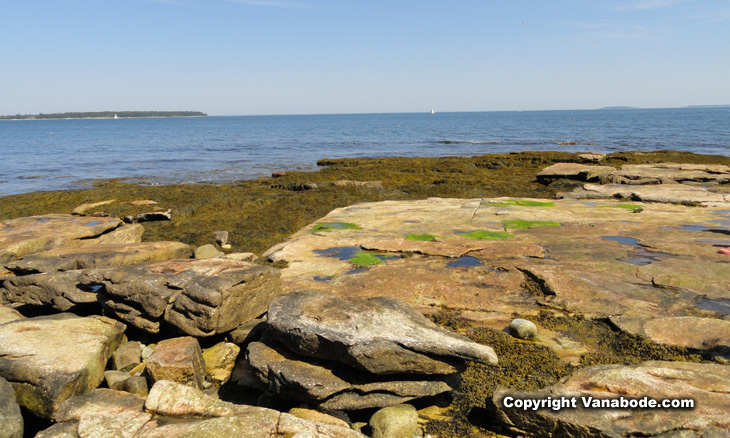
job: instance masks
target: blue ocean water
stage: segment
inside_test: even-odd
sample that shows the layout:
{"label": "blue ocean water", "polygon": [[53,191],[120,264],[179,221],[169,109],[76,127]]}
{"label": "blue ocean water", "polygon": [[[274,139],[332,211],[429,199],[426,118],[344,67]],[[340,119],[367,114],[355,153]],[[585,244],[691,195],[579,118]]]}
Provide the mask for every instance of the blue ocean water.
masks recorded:
{"label": "blue ocean water", "polygon": [[[529,150],[589,151],[604,152],[673,149],[705,154],[730,155],[730,107],[707,108],[555,111],[324,115],[116,119],[0,121],[0,196],[35,191],[82,188],[101,178],[127,178],[152,184],[222,182],[257,178],[278,170],[315,169],[317,160],[324,158],[404,156],[466,156]],[[577,145],[560,145],[574,141]]]}

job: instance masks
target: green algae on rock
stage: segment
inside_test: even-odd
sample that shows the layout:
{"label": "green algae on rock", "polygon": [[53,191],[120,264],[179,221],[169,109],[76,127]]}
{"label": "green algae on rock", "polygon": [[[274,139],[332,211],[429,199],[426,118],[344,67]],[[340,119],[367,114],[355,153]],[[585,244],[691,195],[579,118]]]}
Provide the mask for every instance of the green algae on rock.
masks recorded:
{"label": "green algae on rock", "polygon": [[431,234],[407,234],[406,237],[407,240],[416,241],[433,241],[439,236],[435,236]]}
{"label": "green algae on rock", "polygon": [[328,232],[334,230],[346,230],[344,229],[353,230],[358,230],[363,229],[357,225],[351,223],[335,222],[327,222],[325,223],[318,223],[313,226],[311,232]]}
{"label": "green algae on rock", "polygon": [[462,236],[475,239],[486,240],[499,240],[507,238],[512,236],[511,234],[505,231],[496,231],[480,230],[467,233],[463,233]]}
{"label": "green algae on rock", "polygon": [[514,220],[501,222],[505,229],[519,229],[535,227],[540,226],[561,226],[561,223],[554,221],[540,221],[538,220],[534,221],[526,220],[516,219]]}
{"label": "green algae on rock", "polygon": [[535,207],[554,207],[554,202],[548,202],[528,200],[522,200],[511,199],[501,202],[491,202],[487,205],[493,206],[506,207],[514,206]]}
{"label": "green algae on rock", "polygon": [[356,266],[361,267],[365,267],[385,263],[385,260],[374,255],[369,253],[364,252],[360,252],[348,260]]}

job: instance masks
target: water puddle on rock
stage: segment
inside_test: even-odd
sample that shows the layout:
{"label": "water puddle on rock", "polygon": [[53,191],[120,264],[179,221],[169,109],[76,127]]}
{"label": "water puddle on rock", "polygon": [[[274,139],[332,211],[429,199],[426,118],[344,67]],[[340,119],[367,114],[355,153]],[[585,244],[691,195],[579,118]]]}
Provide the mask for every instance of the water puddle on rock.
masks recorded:
{"label": "water puddle on rock", "polygon": [[323,283],[327,283],[331,281],[334,277],[332,276],[313,276],[313,280],[319,282]]}
{"label": "water puddle on rock", "polygon": [[348,246],[346,247],[335,247],[319,250],[313,250],[313,252],[323,256],[332,257],[345,261],[349,260],[353,257],[358,253],[362,251],[359,246]]}
{"label": "water puddle on rock", "polygon": [[704,310],[716,312],[725,315],[730,315],[730,300],[714,300],[703,298],[697,303],[697,307]]}
{"label": "water puddle on rock", "polygon": [[455,259],[447,263],[446,267],[452,268],[465,267],[471,267],[480,266],[483,264],[477,258],[469,256],[463,256]]}
{"label": "water puddle on rock", "polygon": [[617,259],[620,261],[638,266],[644,266],[661,260],[661,258],[670,257],[674,255],[668,253],[654,252],[647,250],[645,247],[638,243],[638,239],[622,236],[601,236],[602,240],[613,241],[636,248],[636,251],[629,253],[628,257]]}

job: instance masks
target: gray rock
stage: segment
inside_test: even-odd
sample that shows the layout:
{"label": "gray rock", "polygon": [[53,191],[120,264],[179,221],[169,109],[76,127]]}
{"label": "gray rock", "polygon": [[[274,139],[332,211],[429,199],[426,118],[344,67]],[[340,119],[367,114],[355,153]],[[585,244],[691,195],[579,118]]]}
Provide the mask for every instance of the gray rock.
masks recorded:
{"label": "gray rock", "polygon": [[228,341],[235,344],[244,346],[253,341],[260,339],[260,338],[267,326],[265,318],[257,318],[246,322],[227,334],[227,339]]}
{"label": "gray rock", "polygon": [[125,381],[131,377],[129,373],[121,371],[113,370],[108,370],[104,372],[104,379],[108,388],[118,390],[124,390],[125,386]]}
{"label": "gray rock", "polygon": [[412,405],[406,404],[383,408],[379,410],[371,417],[369,422],[372,432],[372,438],[411,438],[417,435],[419,431],[417,410]]}
{"label": "gray rock", "polygon": [[148,394],[148,389],[147,378],[140,376],[133,376],[125,381],[125,391],[137,395],[141,397],[146,397]]}
{"label": "gray rock", "polygon": [[112,356],[113,364],[115,370],[127,372],[134,368],[141,363],[141,344],[135,341],[131,341],[120,345],[114,352]]}
{"label": "gray rock", "polygon": [[455,360],[468,360],[488,364],[497,364],[497,357],[492,348],[473,342],[462,336],[439,327],[403,302],[392,298],[380,297],[365,299],[347,299],[320,292],[296,292],[275,297],[269,305],[268,324],[271,335],[291,350],[299,354],[336,361],[377,374],[415,373],[420,374],[449,374],[457,371]]}
{"label": "gray rock", "polygon": [[215,240],[218,245],[223,245],[228,243],[229,234],[228,231],[222,230],[218,231],[215,231],[213,234]]}
{"label": "gray rock", "polygon": [[[515,434],[534,436],[657,437],[695,437],[726,436],[730,426],[730,417],[726,416],[730,409],[730,366],[704,363],[670,362],[652,361],[633,366],[617,365],[604,365],[582,368],[565,380],[553,386],[534,392],[517,391],[505,388],[497,388],[492,399],[497,409],[497,417]],[[584,408],[583,403],[590,396],[592,400],[649,397],[655,400],[670,399],[694,399],[693,409],[676,409]],[[552,410],[548,408],[536,410],[505,406],[506,397],[517,399],[576,399],[577,409]]]}
{"label": "gray rock", "polygon": [[60,314],[52,316],[29,318],[15,321],[0,325],[0,376],[8,380],[15,389],[21,404],[36,416],[52,419],[59,405],[68,398],[94,389],[101,383],[106,363],[121,340],[125,329],[125,325],[105,317],[79,317],[69,314]]}
{"label": "gray rock", "polygon": [[183,258],[188,258],[192,257],[192,251],[188,245],[178,242],[142,242],[144,243],[116,244],[103,244],[73,248],[60,248],[29,255],[20,260],[6,264],[5,267],[17,275],[96,268],[103,267],[132,265],[141,263]]}
{"label": "gray rock", "polygon": [[194,255],[196,259],[204,259],[217,258],[221,257],[226,254],[218,250],[214,246],[210,244],[206,244],[197,248]]}
{"label": "gray rock", "polygon": [[23,438],[24,424],[19,405],[16,400],[16,394],[12,386],[4,379],[0,377],[0,438]]}
{"label": "gray rock", "polygon": [[537,328],[535,324],[530,321],[519,318],[515,318],[509,325],[509,330],[511,335],[519,339],[523,339],[523,340],[536,338],[537,334]]}
{"label": "gray rock", "polygon": [[253,341],[248,347],[247,354],[249,364],[255,376],[264,384],[272,396],[315,404],[322,408],[337,410],[355,410],[394,405],[418,398],[432,396],[452,390],[445,382],[428,380],[384,380],[368,374],[345,368],[335,363],[320,361],[313,363],[308,362],[281,347]]}
{"label": "gray rock", "polygon": [[204,389],[204,378],[206,374],[206,365],[198,341],[191,337],[181,337],[160,341],[152,354],[147,361],[147,370],[154,381],[167,380],[192,386],[200,389]]}

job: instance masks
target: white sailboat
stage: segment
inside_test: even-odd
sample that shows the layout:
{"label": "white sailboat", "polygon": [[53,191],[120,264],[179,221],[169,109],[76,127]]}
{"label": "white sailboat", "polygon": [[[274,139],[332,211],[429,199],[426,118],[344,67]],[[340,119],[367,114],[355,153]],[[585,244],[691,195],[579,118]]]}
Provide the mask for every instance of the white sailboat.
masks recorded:
{"label": "white sailboat", "polygon": [[435,113],[434,109],[431,109],[430,114],[435,114]]}
{"label": "white sailboat", "polygon": [[117,114],[115,114],[113,118],[116,119],[118,119],[119,118]]}

